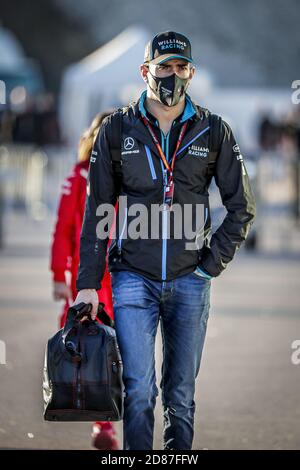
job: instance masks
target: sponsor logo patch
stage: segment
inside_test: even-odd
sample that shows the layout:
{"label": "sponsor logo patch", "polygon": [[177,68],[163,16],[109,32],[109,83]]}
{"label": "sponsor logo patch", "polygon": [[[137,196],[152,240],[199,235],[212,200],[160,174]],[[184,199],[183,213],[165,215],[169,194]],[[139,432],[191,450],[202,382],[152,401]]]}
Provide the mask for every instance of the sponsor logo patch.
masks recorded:
{"label": "sponsor logo patch", "polygon": [[127,150],[131,150],[134,146],[135,142],[133,138],[129,137],[127,137],[126,139],[125,137],[124,144],[124,149]]}
{"label": "sponsor logo patch", "polygon": [[134,154],[139,153],[139,149],[136,142],[134,138],[130,137],[126,137],[123,142],[121,154],[123,155]]}
{"label": "sponsor logo patch", "polygon": [[243,162],[243,157],[241,153],[240,154],[240,149],[238,144],[235,144],[232,148],[233,152],[238,154],[236,156],[236,157],[238,161]]}
{"label": "sponsor logo patch", "polygon": [[191,155],[199,157],[205,158],[208,156],[209,152],[209,148],[204,147],[200,146],[192,145],[188,147],[188,155]]}
{"label": "sponsor logo patch", "polygon": [[[98,155],[97,151],[93,150],[92,149],[92,153],[90,158],[90,162],[93,163],[96,161],[96,157]],[[95,156],[93,156],[94,154]]]}

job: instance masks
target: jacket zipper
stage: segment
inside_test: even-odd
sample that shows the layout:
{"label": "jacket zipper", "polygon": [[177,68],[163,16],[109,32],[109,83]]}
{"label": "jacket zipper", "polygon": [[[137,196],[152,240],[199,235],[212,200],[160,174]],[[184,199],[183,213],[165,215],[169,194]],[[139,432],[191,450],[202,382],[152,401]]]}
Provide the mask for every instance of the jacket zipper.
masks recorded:
{"label": "jacket zipper", "polygon": [[[162,280],[165,281],[166,279],[166,273],[167,251],[167,246],[168,224],[168,209],[166,209],[163,203],[162,220]],[[168,162],[169,158],[169,144],[168,146],[169,133],[167,134],[166,141],[166,147],[165,144],[165,138],[162,131],[160,129],[162,141],[162,149],[165,154]],[[162,170],[163,178],[164,198],[163,202],[164,204],[165,198],[165,194],[167,182],[167,170],[160,159]]]}

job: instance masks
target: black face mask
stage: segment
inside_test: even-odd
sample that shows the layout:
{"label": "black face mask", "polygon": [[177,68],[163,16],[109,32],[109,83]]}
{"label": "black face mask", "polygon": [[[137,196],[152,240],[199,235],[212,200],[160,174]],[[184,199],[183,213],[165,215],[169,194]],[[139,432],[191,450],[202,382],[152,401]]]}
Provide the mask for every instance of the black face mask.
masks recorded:
{"label": "black face mask", "polygon": [[149,70],[150,79],[149,77],[149,85],[154,94],[156,95],[160,102],[169,107],[174,106],[178,103],[181,97],[185,92],[189,84],[190,78],[185,79],[179,78],[175,73],[167,77],[159,78],[151,74]]}

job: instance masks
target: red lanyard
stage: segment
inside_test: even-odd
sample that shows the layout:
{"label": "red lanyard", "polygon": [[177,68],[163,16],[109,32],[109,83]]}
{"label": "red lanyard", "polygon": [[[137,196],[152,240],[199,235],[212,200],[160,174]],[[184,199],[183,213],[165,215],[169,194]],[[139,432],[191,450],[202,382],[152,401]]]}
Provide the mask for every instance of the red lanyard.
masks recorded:
{"label": "red lanyard", "polygon": [[149,122],[145,117],[146,116],[142,116],[143,121],[146,126],[147,127],[162,160],[165,166],[169,173],[169,179],[168,183],[170,184],[173,180],[173,173],[176,156],[178,150],[180,146],[187,127],[187,122],[184,123],[180,131],[176,146],[171,163],[171,167],[169,164],[164,154],[160,144]]}

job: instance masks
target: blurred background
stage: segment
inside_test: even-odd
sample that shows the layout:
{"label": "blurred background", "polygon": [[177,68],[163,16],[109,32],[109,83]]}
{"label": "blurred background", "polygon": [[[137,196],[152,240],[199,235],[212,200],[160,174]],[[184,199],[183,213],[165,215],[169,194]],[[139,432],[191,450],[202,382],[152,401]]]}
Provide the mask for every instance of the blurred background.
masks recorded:
{"label": "blurred background", "polygon": [[[0,351],[0,448],[91,449],[90,424],[44,423],[42,415],[41,376],[44,347],[48,338],[58,329],[58,316],[62,306],[52,300],[51,274],[49,270],[49,251],[61,185],[77,159],[77,147],[80,136],[98,112],[123,105],[138,98],[144,87],[139,71],[146,42],[159,31],[174,30],[189,36],[197,70],[188,92],[195,102],[221,115],[231,125],[244,157],[257,200],[257,217],[247,242],[221,277],[213,281],[211,310],[206,343],[197,385],[194,449],[300,449],[300,357],[295,346],[300,338],[300,104],[300,91],[300,66],[299,1],[255,0],[249,3],[232,0],[145,1],[131,0],[22,0],[0,0]],[[224,214],[216,188],[211,187],[211,201],[214,227],[221,223]],[[155,449],[161,449],[162,421],[161,403],[159,398],[156,411]],[[157,381],[161,378],[161,337],[157,337]],[[118,438],[122,439],[121,423],[117,423]]]}

